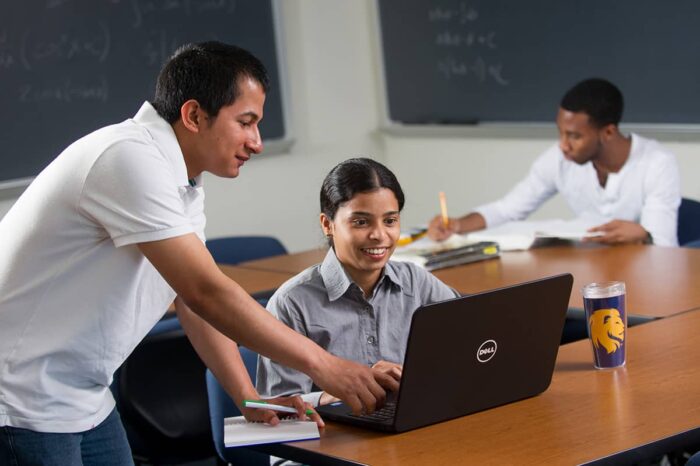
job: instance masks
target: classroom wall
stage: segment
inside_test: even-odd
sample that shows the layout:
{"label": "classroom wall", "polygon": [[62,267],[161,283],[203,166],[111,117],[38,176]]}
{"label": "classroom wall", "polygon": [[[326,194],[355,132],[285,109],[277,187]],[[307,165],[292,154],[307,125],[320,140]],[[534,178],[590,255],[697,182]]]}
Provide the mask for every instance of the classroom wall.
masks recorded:
{"label": "classroom wall", "polygon": [[[224,180],[206,175],[208,237],[242,234],[272,234],[278,236],[290,251],[301,251],[324,243],[318,224],[318,192],[322,179],[332,166],[351,155],[370,155],[387,164],[395,171],[408,196],[402,224],[409,226],[425,222],[438,211],[437,191],[446,191],[450,213],[456,215],[502,194],[526,172],[533,159],[557,138],[555,129],[538,131],[539,137],[499,137],[497,131],[487,136],[469,134],[447,136],[392,135],[379,130],[382,125],[382,93],[373,0],[281,0],[283,39],[287,63],[292,131],[295,143],[286,154],[262,155],[247,163],[238,179]],[[679,157],[684,195],[700,199],[700,135],[690,137],[662,137],[663,143]],[[568,210],[560,199],[554,198],[535,218],[569,217]],[[0,215],[4,215],[16,199],[16,193],[0,194]]]}

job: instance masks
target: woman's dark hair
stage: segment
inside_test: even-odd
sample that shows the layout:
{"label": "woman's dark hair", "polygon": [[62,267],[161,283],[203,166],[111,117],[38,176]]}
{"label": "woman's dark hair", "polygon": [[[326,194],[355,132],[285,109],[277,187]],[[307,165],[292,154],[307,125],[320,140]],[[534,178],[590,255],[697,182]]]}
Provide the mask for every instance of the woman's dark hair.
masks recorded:
{"label": "woman's dark hair", "polygon": [[593,125],[601,128],[610,124],[618,125],[622,117],[624,105],[624,100],[621,91],[613,84],[605,79],[595,78],[591,78],[580,82],[570,89],[561,100],[560,107],[571,112],[582,112],[587,114]]}
{"label": "woman's dark hair", "polygon": [[321,212],[326,215],[329,219],[333,220],[339,207],[353,198],[356,194],[374,191],[385,187],[393,192],[399,204],[399,212],[403,209],[405,198],[400,185],[394,174],[384,165],[374,160],[367,158],[352,158],[338,164],[331,170],[324,180],[320,192],[320,202]]}
{"label": "woman's dark hair", "polygon": [[232,104],[240,94],[239,85],[240,78],[249,77],[258,82],[267,94],[269,87],[269,79],[264,64],[249,52],[239,47],[214,41],[195,44],[187,44],[180,47],[163,67],[158,77],[154,99],[151,103],[160,116],[172,124],[180,118],[180,109],[187,100],[194,99],[212,117],[216,117],[222,107]]}

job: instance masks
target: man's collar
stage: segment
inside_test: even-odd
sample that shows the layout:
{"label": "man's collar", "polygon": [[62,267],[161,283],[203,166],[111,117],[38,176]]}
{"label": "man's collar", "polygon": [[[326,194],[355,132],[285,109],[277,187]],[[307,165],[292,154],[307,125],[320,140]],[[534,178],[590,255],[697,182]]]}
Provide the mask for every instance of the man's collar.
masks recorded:
{"label": "man's collar", "polygon": [[187,167],[186,167],[183,154],[172,126],[166,120],[161,117],[150,103],[146,101],[141,107],[133,119],[137,123],[146,129],[165,155],[169,160],[173,168],[178,186],[185,186],[198,187],[202,185],[201,175],[189,180],[187,174]]}

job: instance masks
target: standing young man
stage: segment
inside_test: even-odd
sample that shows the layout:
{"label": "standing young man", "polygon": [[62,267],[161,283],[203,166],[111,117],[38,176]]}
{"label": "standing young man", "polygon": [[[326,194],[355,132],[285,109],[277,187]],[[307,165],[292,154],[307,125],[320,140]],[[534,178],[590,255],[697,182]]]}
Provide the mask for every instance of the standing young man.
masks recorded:
{"label": "standing young man", "polygon": [[677,214],[681,199],[679,175],[675,157],[657,142],[634,134],[628,137],[621,134],[618,127],[623,111],[623,96],[617,87],[604,79],[588,79],[579,83],[569,90],[562,99],[556,120],[560,135],[559,144],[550,148],[535,161],[528,175],[501,200],[478,207],[474,211],[460,218],[450,219],[446,227],[439,215],[431,221],[428,232],[431,238],[442,241],[453,233],[462,233],[496,226],[508,221],[522,220],[558,192],[562,194],[570,208],[577,216],[609,220],[589,231],[603,234],[589,240],[610,244],[643,242],[666,246],[677,246]]}
{"label": "standing young man", "polygon": [[[33,182],[0,222],[0,383],[0,464],[131,464],[130,452],[109,387],[114,372],[175,299],[177,315],[198,353],[239,405],[243,399],[258,398],[238,353],[236,342],[310,375],[320,387],[350,403],[357,410],[372,411],[386,396],[381,385],[394,390],[398,384],[388,376],[371,372],[369,368],[333,356],[271,317],[238,285],[221,273],[204,245],[203,193],[200,176],[205,171],[224,177],[236,178],[247,159],[263,150],[258,127],[269,81],[262,63],[242,49],[215,41],[181,47],[160,72],[153,103],[145,102],[134,118],[93,132],[68,147]],[[247,417],[277,423],[273,411],[242,410]],[[278,401],[295,406],[303,414],[303,403],[297,398]]]}

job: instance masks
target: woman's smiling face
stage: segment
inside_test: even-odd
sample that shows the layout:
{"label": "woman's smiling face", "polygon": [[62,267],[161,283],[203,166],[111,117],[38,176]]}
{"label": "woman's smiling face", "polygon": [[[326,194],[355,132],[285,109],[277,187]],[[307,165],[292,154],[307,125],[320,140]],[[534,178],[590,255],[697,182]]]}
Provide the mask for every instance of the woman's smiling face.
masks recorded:
{"label": "woman's smiling face", "polygon": [[332,236],[334,250],[338,259],[355,282],[361,285],[368,282],[375,283],[393,252],[400,234],[400,219],[399,204],[394,192],[386,188],[380,188],[372,191],[357,193],[348,201],[340,205],[333,220],[321,213],[321,224],[325,234]]}

